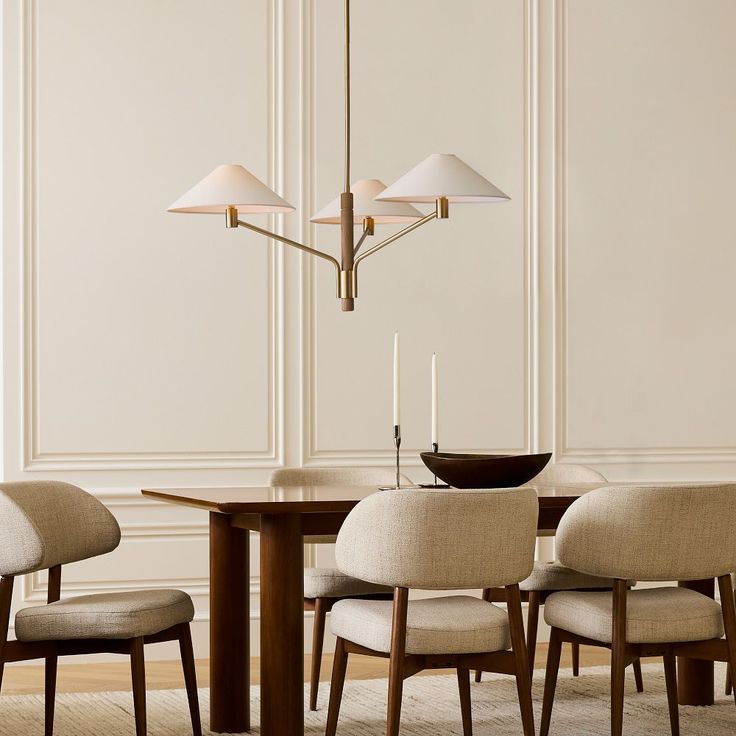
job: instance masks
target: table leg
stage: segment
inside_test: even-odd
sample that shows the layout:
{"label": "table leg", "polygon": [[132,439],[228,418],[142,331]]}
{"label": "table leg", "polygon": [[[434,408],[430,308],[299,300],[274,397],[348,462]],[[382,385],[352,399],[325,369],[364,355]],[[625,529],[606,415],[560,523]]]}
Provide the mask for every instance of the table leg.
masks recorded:
{"label": "table leg", "polygon": [[249,532],[230,525],[231,517],[226,514],[210,512],[210,675],[211,699],[210,730],[219,733],[240,733],[250,730],[250,691],[249,602]]}
{"label": "table leg", "polygon": [[304,736],[304,674],[303,541],[300,516],[293,514],[261,515],[260,535],[261,579],[261,736]]}
{"label": "table leg", "polygon": [[[678,699],[680,705],[689,705],[708,706],[714,704],[714,666],[712,662],[678,657]],[[713,579],[706,580],[679,582],[679,586],[697,591],[712,598],[715,598],[715,583]]]}

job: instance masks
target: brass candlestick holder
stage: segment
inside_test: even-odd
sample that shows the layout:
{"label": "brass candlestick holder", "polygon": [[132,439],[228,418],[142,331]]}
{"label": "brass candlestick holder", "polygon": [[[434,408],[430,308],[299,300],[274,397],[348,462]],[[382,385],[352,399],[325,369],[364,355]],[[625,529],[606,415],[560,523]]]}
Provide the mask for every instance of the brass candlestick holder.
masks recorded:
{"label": "brass candlestick holder", "polygon": [[[450,488],[449,484],[441,483],[437,483],[437,476],[438,475],[434,474],[434,482],[431,484],[420,484],[420,488]],[[438,443],[434,442],[432,444],[432,453],[437,454],[438,452]]]}
{"label": "brass candlestick holder", "polygon": [[400,457],[401,435],[400,425],[394,425],[394,443],[396,451],[396,489],[399,489],[401,486],[400,461]]}
{"label": "brass candlestick holder", "polygon": [[383,486],[378,489],[380,490],[397,490],[401,488],[400,457],[401,435],[400,425],[394,425],[394,443],[396,454],[396,482],[395,486]]}

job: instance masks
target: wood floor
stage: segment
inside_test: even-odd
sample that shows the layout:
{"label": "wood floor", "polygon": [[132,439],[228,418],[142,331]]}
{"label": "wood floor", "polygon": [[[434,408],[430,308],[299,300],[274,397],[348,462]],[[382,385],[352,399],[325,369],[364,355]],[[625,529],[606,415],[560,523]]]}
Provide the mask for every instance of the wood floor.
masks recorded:
{"label": "wood floor", "polygon": [[[130,689],[130,668],[127,658],[121,658],[119,662],[103,663],[63,664],[58,667],[58,692],[92,692],[126,690]],[[31,694],[43,692],[43,665],[38,665],[6,666],[2,687],[2,694]],[[149,689],[174,689],[184,687],[180,663],[176,661],[146,662],[147,685]],[[353,655],[350,659],[347,675],[349,679],[369,679],[387,677],[388,660]],[[581,667],[611,663],[609,650],[581,647]],[[198,680],[201,686],[206,686],[209,680],[209,660],[198,660],[197,665]],[[325,655],[322,668],[322,680],[327,681],[331,678],[332,655]],[[546,661],[546,645],[540,644],[537,650],[535,668],[543,669]],[[259,680],[259,660],[254,657],[251,661],[251,680],[255,685]],[[569,646],[563,649],[562,667],[571,667]],[[305,657],[305,673],[310,669],[309,657]],[[438,674],[438,671],[425,671],[425,675]]]}

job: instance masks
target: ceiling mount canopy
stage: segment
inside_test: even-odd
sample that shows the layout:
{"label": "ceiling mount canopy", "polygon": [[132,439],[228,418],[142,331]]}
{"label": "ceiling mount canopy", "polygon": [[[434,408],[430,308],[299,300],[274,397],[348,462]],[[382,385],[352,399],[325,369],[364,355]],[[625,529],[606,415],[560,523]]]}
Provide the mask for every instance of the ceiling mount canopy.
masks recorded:
{"label": "ceiling mount canopy", "polygon": [[[239,214],[292,212],[294,208],[244,167],[237,165],[220,165],[168,208],[169,212],[224,214],[227,228],[243,227],[330,262],[336,270],[337,295],[344,311],[352,311],[357,293],[357,271],[361,261],[432,220],[449,218],[449,203],[485,203],[505,201],[510,198],[467,164],[452,154],[432,154],[387,188],[379,179],[360,179],[350,186],[350,149],[351,124],[350,83],[350,0],[344,0],[345,19],[344,54],[345,105],[344,124],[345,155],[343,192],[310,219],[316,224],[341,224],[341,247],[340,260],[323,251],[290,239],[240,219]],[[358,251],[366,239],[374,235],[375,224],[406,224],[403,228],[357,256]],[[427,203],[435,205],[433,211],[424,215],[408,203]],[[356,244],[354,227],[362,224],[362,234]]]}

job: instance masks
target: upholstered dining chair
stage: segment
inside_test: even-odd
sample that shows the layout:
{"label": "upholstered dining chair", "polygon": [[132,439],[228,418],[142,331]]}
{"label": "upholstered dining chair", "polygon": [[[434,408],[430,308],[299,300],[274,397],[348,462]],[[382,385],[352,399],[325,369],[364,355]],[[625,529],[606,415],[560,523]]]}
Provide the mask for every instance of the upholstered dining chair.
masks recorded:
{"label": "upholstered dining chair", "polygon": [[[732,672],[736,666],[736,610],[731,576],[736,567],[736,503],[736,485],[676,487],[611,487],[597,490],[577,500],[564,515],[557,533],[557,551],[561,563],[588,574],[615,578],[613,591],[584,592],[568,591],[555,593],[547,599],[544,616],[551,629],[540,736],[548,736],[562,641],[573,641],[611,649],[611,735],[621,736],[623,728],[624,670],[627,663],[641,657],[663,657],[672,736],[679,736],[676,656],[729,662]],[[628,591],[626,581],[631,578],[649,582],[718,579],[721,603],[696,591],[680,587],[659,587]]]}
{"label": "upholstered dining chair", "polygon": [[[0,687],[5,663],[45,658],[45,735],[52,736],[58,656],[97,653],[117,653],[130,655],[136,731],[137,736],[146,735],[146,704],[144,644],[178,639],[181,654],[194,736],[201,736],[201,730],[194,661],[189,623],[194,613],[192,601],[186,593],[175,590],[153,590],[87,595],[61,599],[61,566],[107,553],[119,546],[120,530],[116,520],[103,504],[79,487],[49,480],[0,484],[0,528],[3,534],[0,549]],[[15,640],[8,641],[11,601],[15,576],[48,570],[47,604],[20,609],[15,616]]]}
{"label": "upholstered dining chair", "polygon": [[[524,488],[487,490],[409,490],[379,492],[360,502],[349,514],[338,535],[336,554],[338,568],[347,575],[394,588],[394,601],[354,599],[338,601],[332,609],[331,628],[337,639],[331,686],[326,736],[335,736],[348,658],[350,653],[389,658],[387,736],[398,736],[404,679],[424,669],[454,667],[457,671],[464,736],[471,736],[470,670],[475,668],[515,675],[524,735],[533,736],[534,730],[529,672],[518,582],[526,578],[533,568],[538,503],[534,490]],[[408,601],[409,589],[451,590],[503,586],[507,591],[508,611],[472,596],[448,596]]]}
{"label": "upholstered dining chair", "polygon": [[[596,576],[586,575],[562,565],[558,562],[536,561],[531,575],[520,584],[522,600],[528,602],[527,631],[527,647],[529,654],[531,671],[533,675],[538,632],[540,607],[552,593],[564,590],[612,590],[613,580]],[[542,483],[550,485],[557,483],[604,483],[608,481],[601,473],[585,465],[561,463],[548,465],[531,483]],[[572,676],[579,676],[580,646],[575,642],[571,644],[572,656]],[[505,601],[504,590],[483,590],[483,599],[495,602]],[[643,682],[640,662],[636,660],[633,664],[636,686],[639,692],[643,691]],[[538,536],[551,538],[555,535],[555,530],[539,530]],[[483,673],[477,671],[475,676],[476,682],[480,682]]]}
{"label": "upholstered dining chair", "polygon": [[[312,642],[309,709],[313,711],[317,710],[317,703],[325,629],[326,615],[337,601],[344,598],[363,597],[386,600],[392,598],[392,590],[385,586],[375,585],[344,574],[334,568],[306,568],[304,575],[304,611],[314,611]],[[282,487],[330,485],[372,486],[377,487],[395,485],[395,472],[392,468],[372,467],[299,468],[289,467],[275,470],[270,477],[270,485]],[[336,542],[337,535],[310,535],[303,538],[306,544],[332,544]],[[402,484],[411,485],[411,480],[402,475]]]}

